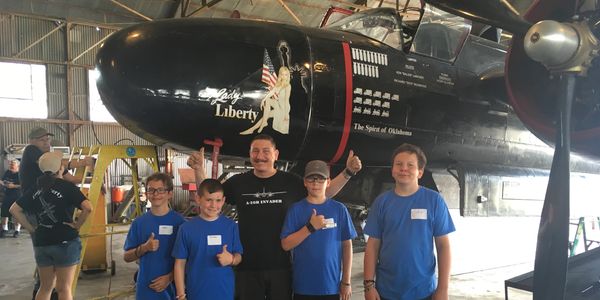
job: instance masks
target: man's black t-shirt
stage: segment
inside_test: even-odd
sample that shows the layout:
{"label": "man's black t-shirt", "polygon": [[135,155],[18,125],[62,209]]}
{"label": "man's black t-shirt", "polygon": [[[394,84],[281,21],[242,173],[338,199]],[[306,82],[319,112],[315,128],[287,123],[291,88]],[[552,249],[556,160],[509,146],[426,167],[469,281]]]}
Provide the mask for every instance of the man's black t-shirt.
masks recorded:
{"label": "man's black t-shirt", "polygon": [[[2,178],[2,179],[5,183],[9,182],[14,184],[19,185],[20,181],[19,180],[19,173],[17,172],[13,172],[9,170],[7,170]],[[20,188],[8,188],[8,186],[5,190],[5,196],[4,201],[11,200],[16,200],[20,195]]]}
{"label": "man's black t-shirt", "polygon": [[254,175],[252,170],[232,177],[223,184],[227,203],[236,205],[239,218],[240,237],[244,250],[243,260],[238,268],[242,270],[263,270],[286,269],[291,268],[289,253],[284,251],[281,246],[280,234],[287,211],[290,205],[306,196],[306,191],[301,178],[294,174],[278,170],[275,175],[268,178],[259,178]]}
{"label": "man's black t-shirt", "polygon": [[63,223],[73,223],[73,214],[75,208],[81,208],[81,204],[86,198],[74,184],[57,178],[55,183],[47,192],[43,193],[41,189],[31,189],[24,194],[24,196],[17,200],[17,204],[22,207],[25,212],[34,214],[38,225],[33,238],[33,246],[44,246],[60,244],[65,241],[69,241],[74,239],[78,236],[78,232],[73,228]]}
{"label": "man's black t-shirt", "polygon": [[40,157],[43,153],[39,148],[33,145],[28,145],[24,150],[21,162],[19,176],[21,184],[21,190],[25,193],[30,189],[35,188],[36,184],[38,178],[43,175],[38,165],[38,161]]}

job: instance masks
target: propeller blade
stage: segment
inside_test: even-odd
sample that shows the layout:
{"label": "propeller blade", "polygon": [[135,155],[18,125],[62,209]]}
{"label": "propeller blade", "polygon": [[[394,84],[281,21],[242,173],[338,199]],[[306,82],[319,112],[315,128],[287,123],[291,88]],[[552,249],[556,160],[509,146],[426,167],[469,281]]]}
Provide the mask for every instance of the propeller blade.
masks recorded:
{"label": "propeller blade", "polygon": [[485,24],[491,25],[508,31],[517,34],[524,35],[532,24],[523,19],[513,7],[505,0],[464,0],[460,1],[454,0],[425,0],[425,1],[438,8],[456,15]]}
{"label": "propeller blade", "polygon": [[547,189],[539,227],[535,261],[533,284],[533,300],[560,300],[564,299],[568,261],[569,206],[570,172],[569,168],[570,154],[570,129],[571,109],[574,93],[576,78],[574,74],[563,74],[560,80],[560,88],[561,94],[558,99],[559,113],[557,124],[555,151]]}

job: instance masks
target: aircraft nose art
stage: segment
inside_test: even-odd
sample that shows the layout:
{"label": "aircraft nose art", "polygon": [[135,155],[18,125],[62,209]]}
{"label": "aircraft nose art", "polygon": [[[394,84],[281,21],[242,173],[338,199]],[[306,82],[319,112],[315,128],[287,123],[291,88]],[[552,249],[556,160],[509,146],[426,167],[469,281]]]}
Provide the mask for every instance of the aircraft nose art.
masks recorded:
{"label": "aircraft nose art", "polygon": [[133,26],[117,32],[107,39],[98,53],[96,67],[100,74],[97,85],[104,104],[120,123],[137,134],[158,144],[169,142],[177,148],[196,148],[202,145],[204,139],[222,138],[224,142],[222,151],[231,155],[247,155],[247,148],[239,147],[239,143],[247,143],[255,134],[266,133],[274,136],[280,145],[290,148],[289,155],[294,155],[293,149],[299,149],[305,136],[310,107],[311,82],[304,66],[311,65],[308,41],[304,33],[287,25],[264,22],[222,19],[181,19],[146,23]]}

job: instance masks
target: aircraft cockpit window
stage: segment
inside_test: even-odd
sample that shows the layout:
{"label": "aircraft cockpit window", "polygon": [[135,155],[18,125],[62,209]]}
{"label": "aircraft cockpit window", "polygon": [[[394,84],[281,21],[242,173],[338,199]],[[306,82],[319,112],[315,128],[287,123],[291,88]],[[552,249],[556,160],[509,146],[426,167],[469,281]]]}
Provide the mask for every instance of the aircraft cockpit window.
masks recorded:
{"label": "aircraft cockpit window", "polygon": [[411,46],[411,51],[420,54],[448,61],[454,61],[458,55],[471,29],[471,23],[464,18],[453,15],[432,7],[426,4],[425,10]]}
{"label": "aircraft cockpit window", "polygon": [[400,24],[399,19],[397,16],[388,13],[376,14],[370,14],[356,13],[326,27],[330,29],[355,32],[379,41],[397,49],[402,49],[402,41]]}

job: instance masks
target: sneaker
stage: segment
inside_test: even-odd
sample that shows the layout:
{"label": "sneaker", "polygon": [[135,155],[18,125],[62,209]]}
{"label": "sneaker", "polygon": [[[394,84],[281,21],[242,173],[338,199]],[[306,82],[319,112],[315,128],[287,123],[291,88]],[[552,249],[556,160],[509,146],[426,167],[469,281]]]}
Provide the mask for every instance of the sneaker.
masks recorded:
{"label": "sneaker", "polygon": [[0,233],[0,238],[5,238],[7,233],[7,230],[1,230]]}
{"label": "sneaker", "polygon": [[20,231],[14,231],[13,236],[13,238],[17,238],[20,234]]}

